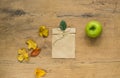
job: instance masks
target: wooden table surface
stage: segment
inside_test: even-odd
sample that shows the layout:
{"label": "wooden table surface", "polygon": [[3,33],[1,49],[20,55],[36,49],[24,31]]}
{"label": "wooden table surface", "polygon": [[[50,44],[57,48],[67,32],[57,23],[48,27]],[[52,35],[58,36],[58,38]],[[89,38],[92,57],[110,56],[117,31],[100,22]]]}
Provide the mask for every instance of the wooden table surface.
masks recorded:
{"label": "wooden table surface", "polygon": [[[47,70],[47,74],[42,78],[120,78],[120,0],[0,0],[0,78],[35,78],[34,74],[34,70],[37,68],[41,68]],[[74,59],[52,59],[51,56],[52,47],[51,40],[51,36],[52,38],[51,32],[52,28],[57,28],[61,20],[65,20],[67,23],[69,27],[77,28],[76,29],[76,58]],[[17,56],[17,50],[21,48],[27,48],[27,45],[25,43],[27,39],[34,39],[42,49],[42,50],[39,56],[29,59],[31,60],[27,63],[22,63],[18,62],[16,58]],[[87,38],[84,31],[86,23],[91,20],[97,20],[101,22],[103,26],[103,30],[102,35],[98,38],[94,40]],[[49,37],[44,39],[44,38],[39,37],[38,32],[38,30],[41,25],[46,25],[48,29],[49,27],[50,32]]]}

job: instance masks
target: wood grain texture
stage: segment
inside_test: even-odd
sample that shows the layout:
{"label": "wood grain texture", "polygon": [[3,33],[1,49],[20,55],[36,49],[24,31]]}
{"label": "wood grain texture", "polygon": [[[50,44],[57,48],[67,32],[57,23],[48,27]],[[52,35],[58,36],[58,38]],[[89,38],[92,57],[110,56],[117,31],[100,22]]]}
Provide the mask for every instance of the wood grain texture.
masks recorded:
{"label": "wood grain texture", "polygon": [[[42,78],[120,78],[120,25],[119,27],[120,21],[119,23],[120,17],[120,1],[118,0],[0,0],[0,52],[0,78],[35,78],[34,76],[34,72],[35,68],[39,67],[45,69],[47,72],[46,76]],[[51,38],[52,38],[51,32],[52,28],[57,28],[61,20],[66,20],[66,21],[69,26],[69,27],[73,27],[77,29],[76,34],[76,58],[74,59],[53,59],[51,58],[52,44]],[[27,47],[25,43],[25,41],[30,38],[31,38],[35,40],[42,49],[42,50],[39,56],[34,58],[30,58],[30,59],[29,63],[19,63],[16,58],[17,54],[17,50],[20,48]],[[96,20],[100,21],[103,25],[103,30],[102,34],[98,39],[94,40],[90,39],[85,36],[85,31],[84,31],[86,23],[91,20]],[[49,29],[50,30],[50,34],[48,38],[44,39],[39,37],[38,34],[38,29],[40,25],[46,25]]]}

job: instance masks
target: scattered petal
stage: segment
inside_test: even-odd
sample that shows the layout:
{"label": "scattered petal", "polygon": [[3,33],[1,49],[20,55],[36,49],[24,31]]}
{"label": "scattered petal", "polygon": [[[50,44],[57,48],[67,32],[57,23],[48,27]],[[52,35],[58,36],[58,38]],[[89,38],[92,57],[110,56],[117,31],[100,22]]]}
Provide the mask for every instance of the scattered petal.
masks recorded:
{"label": "scattered petal", "polygon": [[39,48],[37,48],[31,52],[31,56],[34,57],[38,55],[39,55],[41,49]]}
{"label": "scattered petal", "polygon": [[17,60],[18,58],[18,61],[22,62],[24,59],[23,55],[18,55]]}
{"label": "scattered petal", "polygon": [[49,31],[45,26],[41,26],[39,30],[39,35],[42,37],[48,37],[49,33]]}
{"label": "scattered petal", "polygon": [[30,39],[29,40],[28,39],[26,43],[28,44],[28,49],[36,49],[37,47],[37,46],[36,42]]}
{"label": "scattered petal", "polygon": [[26,53],[26,50],[27,49],[23,48],[18,50],[18,54],[22,54]]}
{"label": "scattered petal", "polygon": [[26,49],[22,48],[24,49],[19,49],[18,52],[18,56],[17,57],[18,61],[23,62],[24,60],[27,61],[29,60],[28,51],[27,53]]}
{"label": "scattered petal", "polygon": [[28,61],[29,59],[28,53],[25,53],[24,55],[23,53],[25,61]]}
{"label": "scattered petal", "polygon": [[36,78],[38,78],[42,77],[46,74],[45,70],[37,68],[35,71],[35,74]]}

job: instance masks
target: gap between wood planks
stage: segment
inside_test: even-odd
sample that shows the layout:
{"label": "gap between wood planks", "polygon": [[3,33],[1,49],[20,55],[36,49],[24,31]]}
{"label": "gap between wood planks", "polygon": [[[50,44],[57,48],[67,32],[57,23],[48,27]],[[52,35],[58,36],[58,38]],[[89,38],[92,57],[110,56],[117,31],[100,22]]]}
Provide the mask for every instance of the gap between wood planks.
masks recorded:
{"label": "gap between wood planks", "polygon": [[[80,61],[82,62],[77,61],[76,63],[83,64],[92,64],[105,63],[120,63],[120,60],[115,61],[117,60],[113,61],[115,60],[111,61],[95,61],[87,62],[89,61],[84,62],[86,61]],[[15,64],[20,63],[16,61],[4,60],[0,60],[0,65],[4,64],[8,65],[8,64],[12,65],[10,64]],[[35,64],[37,63],[29,62],[23,62],[23,64]]]}

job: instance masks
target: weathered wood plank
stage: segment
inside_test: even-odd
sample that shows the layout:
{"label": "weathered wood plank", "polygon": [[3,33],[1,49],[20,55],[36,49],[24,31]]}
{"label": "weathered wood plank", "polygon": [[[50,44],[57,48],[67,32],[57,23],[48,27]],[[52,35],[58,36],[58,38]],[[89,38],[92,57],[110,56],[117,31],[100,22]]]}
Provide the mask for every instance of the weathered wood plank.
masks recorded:
{"label": "weathered wood plank", "polygon": [[[28,77],[30,78],[34,78],[34,73],[33,75],[34,70],[36,67],[40,67],[44,69],[48,72],[46,76],[43,78],[98,78],[119,78],[120,76],[120,53],[119,49],[120,43],[120,25],[119,27],[120,21],[119,23],[120,17],[120,1],[118,0],[53,0],[18,0],[11,0],[13,1],[5,0],[1,0],[0,3],[0,52],[0,77],[3,78],[24,78]],[[51,57],[52,45],[51,37],[52,38],[51,32],[52,28],[57,28],[59,24],[59,23],[62,19],[66,20],[66,21],[69,26],[69,27],[73,27],[77,29],[76,36],[76,58],[74,59],[52,59]],[[19,63],[16,58],[17,54],[17,50],[20,48],[27,47],[25,43],[25,41],[30,38],[31,38],[35,40],[42,49],[41,53],[38,57],[32,58],[31,58],[29,63]],[[103,30],[102,34],[98,39],[94,40],[90,39],[85,36],[85,31],[84,31],[86,23],[91,20],[96,20],[100,21],[103,25]],[[39,37],[38,34],[38,29],[40,25],[46,25],[49,29],[50,30],[50,34],[48,38],[44,39]]]}

